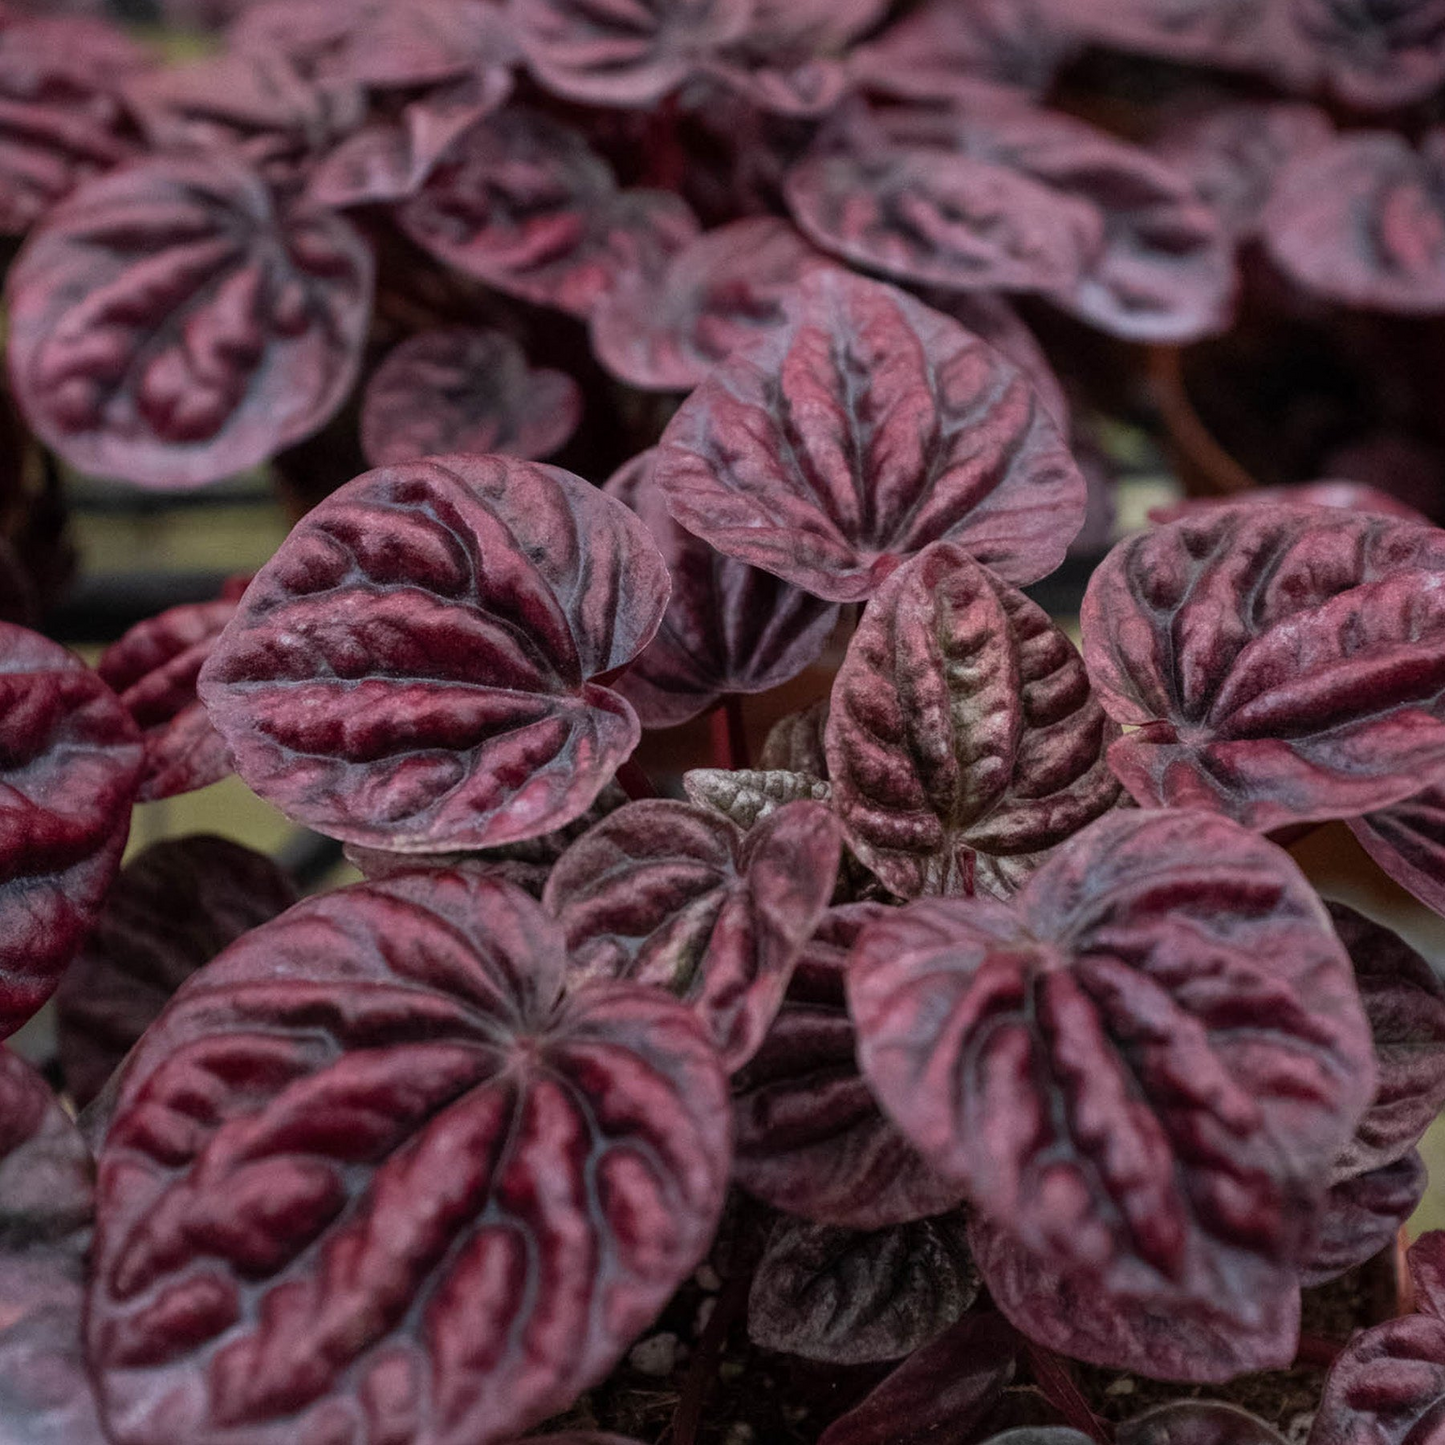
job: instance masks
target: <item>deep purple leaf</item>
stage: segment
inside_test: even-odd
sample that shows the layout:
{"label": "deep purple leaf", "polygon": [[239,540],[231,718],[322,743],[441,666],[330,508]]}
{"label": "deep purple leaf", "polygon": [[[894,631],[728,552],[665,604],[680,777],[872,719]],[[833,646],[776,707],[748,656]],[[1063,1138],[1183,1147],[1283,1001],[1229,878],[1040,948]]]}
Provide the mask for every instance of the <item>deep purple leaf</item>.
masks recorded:
{"label": "deep purple leaf", "polygon": [[109,1429],[120,1445],[265,1445],[336,1438],[336,1430],[449,1445],[491,1445],[552,1414],[606,1373],[704,1253],[721,1212],[729,1149],[724,1075],[694,1018],[660,991],[606,982],[560,997],[567,960],[559,930],[523,892],[462,872],[412,875],[313,898],[238,942],[179,992],[128,1064],[102,1156],[87,1343]]}
{"label": "deep purple leaf", "polygon": [[[1370,1037],[1346,953],[1307,881],[1284,851],[1212,813],[1124,811],[1095,822],[1035,872],[1010,907],[991,899],[930,899],[882,916],[863,930],[848,962],[848,993],[864,1073],[885,1109],[934,1167],[967,1187],[971,1203],[1021,1258],[1020,1271],[1054,1272],[1089,1299],[1086,1322],[1063,1310],[1044,1342],[1077,1358],[1169,1376],[1176,1363],[1098,1344],[1136,1309],[1162,1318],[1205,1311],[1249,1337],[1295,1296],[1294,1267],[1306,1251],[1331,1168],[1369,1102],[1375,1082]],[[1037,1334],[1036,1311],[1058,1309],[1041,1292],[1022,1305],[1008,1279],[995,1286],[995,1244],[977,1258],[997,1304],[1027,1333]],[[1207,1355],[1198,1354],[1182,1378],[1220,1378]],[[1253,1367],[1281,1363],[1273,1352]]]}
{"label": "deep purple leaf", "polygon": [[1347,1178],[1333,1186],[1327,1195],[1316,1239],[1300,1272],[1301,1283],[1307,1287],[1326,1283],[1369,1260],[1394,1244],[1399,1232],[1421,1202],[1429,1181],[1427,1168],[1418,1152],[1412,1150],[1400,1159],[1376,1169]]}
{"label": "deep purple leaf", "polygon": [[1349,825],[1359,842],[1385,873],[1436,912],[1445,915],[1445,784],[1436,785],[1383,809],[1350,820]]}
{"label": "deep purple leaf", "polygon": [[783,1004],[759,1052],[734,1080],[735,1178],[744,1188],[771,1205],[819,1222],[857,1230],[872,1230],[941,1213],[959,1203],[961,1188],[940,1178],[880,1111],[857,1066],[854,1031],[846,1010],[845,979],[848,953],[862,926],[886,912],[880,904],[864,903],[830,908],[798,961]]}
{"label": "deep purple leaf", "polygon": [[1158,1405],[1120,1425],[1115,1434],[1116,1445],[1284,1445],[1284,1439],[1274,1427],[1257,1416],[1234,1405],[1208,1400],[1186,1400]]}
{"label": "deep purple leaf", "polygon": [[1041,608],[973,561],[962,547],[938,542],[896,571],[876,594],[856,631],[835,681],[825,740],[833,802],[854,852],[899,897],[979,892],[1007,898],[1052,849],[1116,805],[1120,791],[1106,761],[1106,750],[1119,733],[1093,698],[1079,653]]}
{"label": "deep purple leaf", "polygon": [[631,703],[646,728],[670,727],[688,721],[725,695],[763,693],[792,679],[817,660],[838,622],[838,609],[764,571],[722,554],[674,522],[653,479],[656,452],[648,451],[623,467],[608,483],[605,491],[632,509],[646,525],[666,560],[672,579],[672,593],[658,633],[615,687]]}
{"label": "deep purple leaf", "polygon": [[374,467],[392,466],[429,456],[465,453],[499,453],[526,458],[542,457],[561,448],[576,429],[582,413],[581,391],[568,375],[546,368],[531,369],[521,347],[503,332],[470,328],[449,328],[419,333],[393,350],[369,380],[363,400],[361,428],[363,452]]}
{"label": "deep purple leaf", "polygon": [[1138,727],[1110,747],[1109,763],[1140,804],[1212,808],[1262,831],[1298,821],[1354,815],[1404,799],[1445,762],[1445,533],[1397,520],[1327,509],[1241,504],[1178,521],[1119,543],[1093,574],[1083,603],[1081,621],[1089,675],[1104,707],[1119,723]]}
{"label": "deep purple leaf", "polygon": [[270,858],[224,838],[200,835],[161,841],[142,852],[121,873],[81,951],[63,977],[56,998],[58,1044],[67,1090],[81,1109],[90,1103],[180,985],[242,934],[272,919],[298,900],[295,886]]}
{"label": "deep purple leaf", "polygon": [[345,399],[354,379],[370,315],[373,262],[367,245],[342,217],[305,206],[281,212],[260,179],[217,152],[149,158],[110,172],[58,207],[34,233],[9,273],[9,362],[17,399],[40,438],[79,470],[169,488],[197,486],[254,465],[319,428]]}
{"label": "deep purple leaf", "polygon": [[1084,483],[1028,378],[954,322],[891,288],[838,270],[822,270],[805,275],[788,319],[728,356],[684,402],[664,434],[653,474],[678,522],[726,553],[829,600],[856,601],[870,597],[899,563],[937,539],[951,540],[1009,580],[1025,584],[1054,570],[1083,518]]}
{"label": "deep purple leaf", "polygon": [[20,626],[0,624],[0,865],[0,1039],[12,1033],[46,1001],[95,919],[120,862],[145,753],[133,722],[111,690],[70,651]]}
{"label": "deep purple leaf", "polygon": [[758,767],[763,770],[782,770],[809,774],[825,781],[827,777],[827,762],[824,739],[829,709],[829,699],[823,698],[804,709],[780,719],[770,730],[758,758]]}
{"label": "deep purple leaf", "polygon": [[1312,47],[1335,92],[1350,105],[1365,109],[1391,110],[1426,98],[1445,81],[1445,5],[1436,0],[1317,0],[1290,0],[1289,12],[1303,40]]}
{"label": "deep purple leaf", "polygon": [[1347,480],[1329,480],[1312,483],[1273,487],[1262,487],[1236,497],[1187,498],[1149,510],[1149,522],[1160,525],[1246,503],[1257,504],[1285,504],[1329,507],[1359,513],[1397,518],[1429,525],[1428,519],[1419,512],[1393,496],[1374,487]]}
{"label": "deep purple leaf", "polygon": [[591,679],[625,665],[647,644],[669,595],[666,568],[644,527],[625,507],[563,470],[507,458],[458,455],[366,473],[310,511],[254,581],[200,675],[199,693],[245,781],[289,815],[343,841],[403,852],[444,853],[511,843],[550,832],[583,813],[636,745],[640,729],[627,702]]}
{"label": "deep purple leaf", "polygon": [[794,964],[824,913],[833,892],[840,852],[839,828],[828,809],[803,801],[779,809],[748,835],[722,816],[676,802],[654,799],[618,809],[571,846],[553,869],[543,900],[565,933],[575,969],[585,977],[627,978],[674,992],[699,1014],[731,1073],[758,1050],[781,1004]]}
{"label": "deep purple leaf", "polygon": [[1445,1321],[1445,1230],[1432,1230],[1420,1236],[1408,1250],[1407,1261],[1416,1297],[1416,1309]]}
{"label": "deep purple leaf", "polygon": [[1308,1445],[1434,1445],[1445,1421],[1445,1320],[1428,1314],[1412,1314],[1388,1321],[1355,1335],[1330,1370],[1308,1439]]}
{"label": "deep purple leaf", "polygon": [[849,1365],[902,1358],[929,1343],[956,1322],[978,1295],[978,1276],[968,1253],[964,1215],[958,1212],[861,1233],[784,1216],[775,1223],[753,1277],[748,1306],[748,1334],[759,1346],[832,1364]]}

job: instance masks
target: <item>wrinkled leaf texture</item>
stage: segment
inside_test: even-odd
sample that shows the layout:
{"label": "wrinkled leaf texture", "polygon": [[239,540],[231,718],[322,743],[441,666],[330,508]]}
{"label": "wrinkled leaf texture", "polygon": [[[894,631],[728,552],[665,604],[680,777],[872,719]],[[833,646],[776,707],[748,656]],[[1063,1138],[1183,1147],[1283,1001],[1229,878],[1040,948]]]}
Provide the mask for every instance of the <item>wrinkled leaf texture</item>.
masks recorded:
{"label": "wrinkled leaf texture", "polygon": [[1398,1160],[1365,1173],[1354,1175],[1333,1186],[1327,1196],[1316,1239],[1301,1270],[1301,1284],[1307,1287],[1327,1283],[1395,1245],[1400,1230],[1419,1206],[1429,1182],[1428,1170],[1419,1152],[1412,1150]]}
{"label": "wrinkled leaf texture", "polygon": [[1445,783],[1435,785],[1390,806],[1351,820],[1349,826],[1368,854],[1391,877],[1438,914],[1445,915]]}

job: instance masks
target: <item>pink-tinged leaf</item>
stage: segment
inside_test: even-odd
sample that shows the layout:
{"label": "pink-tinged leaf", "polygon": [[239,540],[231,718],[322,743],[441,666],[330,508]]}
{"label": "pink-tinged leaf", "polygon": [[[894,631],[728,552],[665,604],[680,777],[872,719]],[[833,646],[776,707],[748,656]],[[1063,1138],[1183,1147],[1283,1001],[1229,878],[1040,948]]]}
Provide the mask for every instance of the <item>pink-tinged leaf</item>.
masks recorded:
{"label": "pink-tinged leaf", "polygon": [[1261,831],[1295,822],[1356,815],[1400,801],[1445,764],[1445,532],[1392,519],[1326,509],[1243,504],[1175,522],[1119,543],[1093,574],[1080,612],[1086,664],[1103,707],[1120,723],[1137,727],[1111,746],[1109,763],[1140,804],[1214,809]]}
{"label": "pink-tinged leaf", "polygon": [[240,595],[249,579],[241,578],[233,593],[206,603],[182,604],[135,625],[101,655],[96,671],[115,692],[141,731],[147,753],[137,801],[153,801],[206,787],[232,773],[229,748],[213,726],[196,693],[197,676],[224,628],[236,612]]}
{"label": "pink-tinged leaf", "polygon": [[1394,496],[1371,486],[1347,480],[1327,480],[1313,483],[1262,488],[1231,498],[1189,498],[1151,509],[1148,514],[1150,523],[1161,525],[1247,503],[1270,505],[1286,504],[1328,507],[1358,513],[1389,517],[1430,525],[1426,517]]}
{"label": "pink-tinged leaf", "polygon": [[910,1356],[858,1405],[832,1423],[820,1438],[819,1445],[973,1445],[979,1427],[1012,1380],[1018,1341],[1013,1331],[994,1313],[967,1315],[937,1339]]}
{"label": "pink-tinged leaf", "polygon": [[1401,136],[1387,132],[1351,132],[1300,158],[1284,170],[1262,215],[1262,229],[1269,254],[1288,276],[1312,293],[1343,304],[1409,314],[1434,314],[1445,310],[1445,206],[1440,197],[1445,174],[1445,130],[1427,132],[1417,150]]}
{"label": "pink-tinged leaf", "polygon": [[786,998],[761,1049],[734,1080],[735,1176],[743,1188],[773,1206],[818,1222],[856,1230],[873,1230],[942,1213],[959,1203],[963,1190],[939,1177],[880,1111],[857,1066],[855,1033],[847,1012],[845,982],[848,952],[862,927],[887,912],[881,904],[862,903],[830,908],[797,962]]}
{"label": "pink-tinged leaf", "polygon": [[[1079,1359],[1193,1379],[1220,1378],[1207,1352],[1175,1363],[1122,1348],[1131,1313],[1233,1322],[1242,1340],[1262,1330],[1282,1344],[1273,1321],[1297,1294],[1294,1268],[1306,1250],[1333,1164],[1369,1103],[1376,1082],[1370,1035],[1346,953],[1310,885],[1284,851],[1213,813],[1121,810],[1094,823],[1035,872],[1010,907],[991,899],[930,899],[882,916],[864,929],[849,959],[848,992],[863,1072],[888,1113],[938,1171],[959,1182],[1001,1243],[975,1255],[999,1307],[1030,1335],[1038,1325],[1016,1296],[1019,1277],[1051,1273],[1089,1297],[1085,1323],[1064,1309],[1045,1342]],[[1001,1265],[999,1289],[990,1262],[1011,1248],[1019,1265]],[[1025,1286],[1036,1309],[1051,1297]],[[1117,1356],[1099,1342],[1120,1335]]]}
{"label": "pink-tinged leaf", "polygon": [[372,472],[344,486],[306,516],[256,577],[201,673],[199,693],[248,784],[297,820],[344,841],[396,851],[442,853],[497,846],[549,833],[583,813],[636,745],[641,730],[627,702],[591,679],[630,663],[651,637],[664,611],[669,587],[666,567],[644,526],[626,508],[566,471],[508,458],[455,455]]}
{"label": "pink-tinged leaf", "polygon": [[874,597],[855,633],[834,683],[825,740],[833,803],[853,851],[899,897],[978,892],[1007,898],[1052,849],[1116,806],[1120,791],[1105,756],[1119,732],[1094,699],[1079,653],[1041,609],[952,544],[936,543],[895,572]]}
{"label": "pink-tinged leaf", "polygon": [[1271,1425],[1250,1412],[1232,1405],[1208,1400],[1187,1400],[1156,1406],[1120,1425],[1114,1435],[1118,1445],[1285,1445],[1284,1437]]}
{"label": "pink-tinged leaf", "polygon": [[1421,1202],[1429,1182],[1428,1171],[1419,1153],[1412,1150],[1397,1161],[1338,1182],[1327,1194],[1316,1239],[1300,1269],[1301,1284],[1310,1287],[1329,1282],[1393,1246],[1400,1230]]}
{"label": "pink-tinged leaf", "polygon": [[565,98],[592,104],[644,107],[654,104],[691,77],[702,61],[745,33],[752,18],[751,0],[512,0],[507,10],[531,70],[545,89]]}
{"label": "pink-tinged leaf", "polygon": [[295,886],[270,858],[223,838],[200,835],[161,841],[142,852],[121,873],[81,951],[63,977],[56,998],[58,1046],[68,1092],[82,1109],[94,1098],[182,983],[242,934],[271,920],[298,900]]}
{"label": "pink-tinged leaf", "polygon": [[554,867],[543,899],[565,933],[575,970],[584,977],[628,979],[668,990],[687,1002],[702,1020],[731,1073],[748,1061],[761,1045],[783,999],[793,967],[827,907],[836,880],[841,844],[837,824],[825,806],[803,801],[779,809],[749,834],[719,815],[676,802],[654,799],[618,809],[571,846]]}
{"label": "pink-tinged leaf", "polygon": [[502,332],[465,327],[426,331],[408,339],[390,353],[368,382],[362,403],[361,440],[368,464],[379,468],[430,456],[465,453],[542,457],[563,447],[581,420],[582,396],[575,382],[563,373],[543,368],[533,370],[519,344]]}
{"label": "pink-tinged leaf", "polygon": [[1436,912],[1445,915],[1445,785],[1436,785],[1388,807],[1350,820],[1349,825],[1359,842],[1385,873]]}
{"label": "pink-tinged leaf", "polygon": [[1305,0],[1290,0],[1288,10],[1304,42],[1313,50],[1334,92],[1350,105],[1365,109],[1390,110],[1425,99],[1445,81],[1445,5],[1436,0]]}
{"label": "pink-tinged leaf", "polygon": [[809,774],[823,780],[827,779],[827,762],[824,739],[829,709],[829,699],[823,698],[798,712],[783,717],[770,730],[758,758],[758,767],[763,770],[781,770]]}
{"label": "pink-tinged leaf", "polygon": [[780,54],[770,49],[768,40],[746,37],[721,58],[703,66],[706,77],[730,89],[759,110],[790,119],[810,119],[824,116],[836,105],[847,89],[848,75],[843,62],[837,57],[813,55],[796,49]]}
{"label": "pink-tinged leaf", "polygon": [[22,100],[68,104],[93,102],[99,97],[114,98],[128,79],[153,65],[153,57],[116,26],[96,18],[54,15],[10,19],[0,30],[0,93]]}
{"label": "pink-tinged leaf", "polygon": [[324,425],[352,387],[369,321],[373,265],[369,247],[342,217],[306,206],[283,211],[256,175],[218,153],[157,157],[122,166],[60,205],[32,235],[8,276],[9,364],[16,396],[30,424],[47,444],[81,471],[167,488],[198,486],[251,466]]}
{"label": "pink-tinged leaf", "polygon": [[1445,1230],[1432,1230],[1420,1236],[1409,1249],[1407,1259],[1409,1271],[1415,1292],[1417,1310],[1445,1321]]}
{"label": "pink-tinged leaf", "polygon": [[1413,1314],[1390,1320],[1355,1335],[1329,1372],[1307,1445],[1433,1445],[1439,1438],[1445,1416],[1445,1321],[1431,1314]]}
{"label": "pink-tinged leaf", "polygon": [[1022,584],[1046,575],[1059,564],[1083,517],[1086,488],[1054,424],[1029,380],[991,347],[898,290],[832,268],[805,275],[786,320],[726,357],[682,405],[664,434],[653,474],[678,522],[725,553],[833,602],[866,600],[903,560],[939,539],[952,541],[1010,581]]}
{"label": "pink-tinged leaf", "polygon": [[692,1014],[658,991],[609,982],[560,996],[567,961],[559,930],[523,892],[463,871],[409,875],[312,898],[242,939],[182,988],[129,1061],[101,1158],[87,1343],[108,1427],[118,1445],[278,1445],[338,1438],[336,1432],[455,1445],[492,1445],[555,1413],[607,1372],[704,1253],[721,1212],[729,1151],[725,1077]]}
{"label": "pink-tinged leaf", "polygon": [[726,695],[765,692],[790,680],[817,660],[838,622],[838,608],[780,580],[776,576],[722,554],[674,522],[651,475],[656,452],[646,452],[626,465],[607,483],[607,493],[628,505],[645,523],[666,560],[672,579],[672,593],[658,633],[615,687],[632,704],[645,728],[671,727],[689,720]]}
{"label": "pink-tinged leaf", "polygon": [[753,1277],[748,1303],[748,1330],[752,1341],[762,1347],[840,1366],[903,1358],[940,1336],[974,1303],[980,1285],[968,1251],[964,1216],[959,1212],[861,1233],[784,1216],[775,1222]]}
{"label": "pink-tinged leaf", "polygon": [[22,627],[0,622],[0,878],[0,1039],[12,1033],[46,1001],[95,919],[121,860],[144,756],[137,729],[113,692],[69,651]]}
{"label": "pink-tinged leaf", "polygon": [[1341,903],[1326,904],[1336,931],[1351,957],[1363,1006],[1372,1031],[1378,1076],[1376,1095],[1347,1147],[1335,1164],[1336,1182],[1390,1164],[1411,1151],[1445,1105],[1445,987],[1428,960],[1393,932]]}

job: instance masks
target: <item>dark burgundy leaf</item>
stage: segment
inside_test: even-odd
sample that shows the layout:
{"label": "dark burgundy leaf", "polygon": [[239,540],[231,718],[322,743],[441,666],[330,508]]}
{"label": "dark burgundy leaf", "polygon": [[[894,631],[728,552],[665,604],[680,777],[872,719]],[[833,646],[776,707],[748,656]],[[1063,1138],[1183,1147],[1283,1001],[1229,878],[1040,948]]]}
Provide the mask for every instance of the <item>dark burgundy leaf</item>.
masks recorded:
{"label": "dark burgundy leaf", "polygon": [[632,705],[646,728],[670,727],[689,720],[726,695],[760,693],[787,682],[817,660],[838,622],[838,608],[780,580],[772,574],[724,555],[674,522],[653,476],[656,453],[650,450],[626,465],[607,483],[606,492],[631,508],[647,526],[669,567],[673,591],[657,635],[615,687]]}
{"label": "dark burgundy leaf", "polygon": [[695,769],[683,774],[684,792],[693,804],[718,812],[746,831],[785,804],[802,800],[827,803],[831,795],[830,784],[809,774],[778,771]]}
{"label": "dark burgundy leaf", "polygon": [[1330,1371],[1308,1440],[1309,1445],[1432,1445],[1439,1437],[1445,1415],[1445,1320],[1428,1314],[1414,1314],[1391,1320],[1355,1335]]}
{"label": "dark burgundy leaf", "polygon": [[1300,1271],[1301,1283],[1307,1287],[1323,1284],[1360,1265],[1394,1244],[1400,1230],[1420,1203],[1429,1181],[1427,1168],[1418,1152],[1412,1150],[1397,1161],[1339,1182],[1328,1192],[1316,1239]]}
{"label": "dark burgundy leaf", "polygon": [[1438,0],[1290,0],[1290,13],[1303,39],[1313,48],[1334,89],[1349,104],[1363,108],[1388,110],[1424,99],[1445,80],[1445,5]]}
{"label": "dark burgundy leaf", "polygon": [[253,583],[201,673],[199,693],[245,781],[292,817],[344,841],[401,852],[444,853],[506,844],[548,833],[582,814],[639,741],[638,721],[623,698],[590,679],[628,664],[651,637],[665,608],[669,585],[665,565],[644,527],[628,510],[567,471],[508,458],[455,455],[371,472],[341,488],[304,518]]}
{"label": "dark burgundy leaf", "polygon": [[46,1001],[95,919],[120,862],[143,761],[143,747],[132,720],[110,689],[69,651],[17,625],[0,623],[0,854],[0,1038],[11,1034]]}
{"label": "dark burgundy leaf", "polygon": [[1033,581],[1057,567],[1083,518],[1084,483],[1031,383],[1001,355],[951,321],[894,289],[830,268],[805,275],[787,320],[726,357],[682,405],[665,432],[653,474],[678,522],[724,552],[831,601],[858,601],[869,597],[900,562],[937,539],[951,540],[1012,582]]}
{"label": "dark burgundy leaf", "polygon": [[836,879],[840,850],[839,827],[822,805],[799,801],[778,810],[748,835],[722,816],[681,803],[654,799],[619,809],[573,844],[555,866],[543,898],[566,935],[574,966],[583,976],[630,979],[669,990],[691,1005],[702,1019],[731,1073],[749,1060],[761,1044],[782,1001],[795,962],[828,905]]}
{"label": "dark burgundy leaf", "polygon": [[1272,258],[1296,283],[1326,298],[1351,305],[1404,313],[1432,314],[1445,311],[1445,202],[1440,194],[1445,183],[1445,130],[1432,130],[1415,150],[1403,137],[1387,132],[1351,132],[1299,158],[1284,170],[1262,215],[1263,236]]}
{"label": "dark burgundy leaf", "polygon": [[823,698],[796,713],[790,714],[779,720],[770,730],[758,758],[759,768],[763,770],[782,770],[809,774],[820,779],[827,779],[827,762],[824,739],[829,709],[829,699]]}
{"label": "dark burgundy leaf", "polygon": [[67,1089],[81,1109],[90,1103],[182,982],[243,934],[273,918],[297,901],[295,886],[270,858],[223,838],[201,835],[162,841],[145,850],[122,871],[80,953],[64,975],[56,997],[58,1045]]}
{"label": "dark burgundy leaf", "polygon": [[123,1445],[315,1442],[346,1432],[451,1445],[491,1445],[552,1414],[605,1373],[703,1254],[721,1211],[729,1150],[725,1083],[715,1055],[691,1014],[658,991],[608,982],[560,997],[567,962],[559,930],[526,895],[508,885],[461,871],[410,875],[312,898],[240,940],[182,989],[131,1057],[102,1156],[87,1344],[109,1429]]}
{"label": "dark burgundy leaf", "polygon": [[369,320],[373,263],[367,246],[344,218],[305,206],[282,212],[257,176],[217,152],[143,159],[99,179],[56,209],[32,236],[9,274],[9,363],[17,398],[39,436],[79,470],[160,487],[194,487],[253,465],[323,425],[351,389]]}
{"label": "dark burgundy leaf", "polygon": [[[1056,1314],[1043,1343],[1099,1364],[1194,1379],[1224,1378],[1247,1366],[1236,1359],[1224,1372],[1201,1350],[1178,1362],[1099,1341],[1123,1333],[1132,1311],[1166,1319],[1203,1313],[1233,1326],[1240,1341],[1265,1328],[1276,1344],[1253,1368],[1287,1362],[1294,1341],[1269,1324],[1296,1294],[1294,1267],[1307,1248],[1330,1170],[1373,1094],[1374,1070],[1369,1033],[1346,954],[1307,880],[1284,851],[1212,813],[1125,810],[1094,822],[1040,868],[1009,907],[991,899],[935,899],[885,914],[864,928],[849,960],[848,994],[863,1070],[884,1108],[934,1167],[967,1187],[970,1201],[1001,1238],[975,1254],[995,1300],[1020,1328],[1038,1337],[1040,1312]],[[1018,1299],[1016,1281],[1032,1272],[1058,1274],[1060,1288],[1078,1291],[1084,1321],[1043,1291]]]}
{"label": "dark burgundy leaf", "polygon": [[1350,821],[1349,826],[1365,850],[1386,873],[1436,912],[1445,915],[1445,785],[1435,785],[1398,803]]}
{"label": "dark burgundy leaf", "polygon": [[1172,523],[1119,544],[1092,575],[1080,619],[1089,674],[1104,707],[1119,723],[1138,727],[1110,746],[1109,763],[1140,804],[1212,808],[1262,831],[1298,821],[1355,815],[1405,798],[1445,761],[1445,533],[1399,520],[1333,510],[1245,503]]}
{"label": "dark burgundy leaf", "polygon": [[833,803],[853,850],[892,892],[906,899],[928,894],[981,892],[1007,898],[1053,848],[1116,805],[1120,791],[1106,761],[1106,750],[1119,733],[1093,698],[1079,653],[1041,608],[973,561],[962,547],[937,542],[894,573],[874,597],[853,638],[835,681],[825,739]]}
{"label": "dark burgundy leaf", "polygon": [[132,627],[102,654],[96,667],[100,676],[115,692],[140,729],[146,748],[145,765],[137,801],[153,801],[206,787],[232,773],[229,749],[213,727],[195,689],[198,675],[222,631],[234,615],[248,578],[237,578],[238,585],[213,602],[179,605]]}
{"label": "dark burgundy leaf", "polygon": [[543,368],[532,370],[520,346],[503,332],[468,328],[450,328],[416,334],[391,352],[368,382],[362,405],[362,446],[368,462],[375,467],[391,466],[429,456],[463,453],[501,453],[530,459],[547,455],[565,445],[581,419],[582,396],[575,382],[563,373]]}
{"label": "dark burgundy leaf", "polygon": [[904,1357],[928,1343],[957,1321],[978,1295],[978,1277],[968,1252],[965,1223],[961,1212],[863,1233],[784,1217],[775,1222],[752,1282],[748,1310],[748,1332],[756,1345],[842,1366]]}
{"label": "dark burgundy leaf", "polygon": [[1149,522],[1161,525],[1248,502],[1255,504],[1292,504],[1329,507],[1359,513],[1391,517],[1429,525],[1427,518],[1397,498],[1374,487],[1347,480],[1329,480],[1312,483],[1258,488],[1239,497],[1188,498],[1150,509]]}
{"label": "dark burgundy leaf", "polygon": [[[975,1314],[966,1316],[937,1339],[909,1357],[858,1405],[834,1421],[820,1437],[819,1445],[974,1445],[978,1428],[1012,1379],[1018,1337],[995,1313]],[[1074,1440],[1043,1440],[1036,1445],[1075,1445]]]}
{"label": "dark burgundy leaf", "polygon": [[845,980],[848,952],[863,926],[886,912],[878,903],[862,903],[831,908],[797,962],[786,998],[761,1049],[734,1081],[737,1182],[767,1203],[819,1222],[857,1230],[872,1230],[944,1212],[958,1203],[962,1189],[937,1177],[880,1111],[858,1069],[853,1028],[846,1009]]}
{"label": "dark burgundy leaf", "polygon": [[1284,1439],[1274,1427],[1246,1410],[1225,1403],[1205,1400],[1188,1400],[1159,1405],[1120,1425],[1115,1434],[1116,1445],[1284,1445]]}
{"label": "dark burgundy leaf", "polygon": [[1433,1230],[1420,1236],[1408,1250],[1407,1261],[1416,1296],[1416,1309],[1445,1321],[1445,1230]]}

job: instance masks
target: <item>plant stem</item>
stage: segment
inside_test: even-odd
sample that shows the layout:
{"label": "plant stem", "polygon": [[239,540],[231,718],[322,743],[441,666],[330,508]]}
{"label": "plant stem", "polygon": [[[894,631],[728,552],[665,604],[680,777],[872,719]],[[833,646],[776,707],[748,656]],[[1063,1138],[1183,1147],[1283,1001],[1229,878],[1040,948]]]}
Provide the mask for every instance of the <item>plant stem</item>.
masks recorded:
{"label": "plant stem", "polygon": [[741,700],[736,694],[731,694],[710,714],[711,736],[711,753],[714,766],[731,770],[745,769],[749,767],[749,752]]}
{"label": "plant stem", "polygon": [[657,796],[655,788],[645,772],[635,760],[629,758],[617,771],[615,780],[632,801],[651,799]]}
{"label": "plant stem", "polygon": [[1108,1425],[1095,1414],[1079,1389],[1066,1361],[1061,1356],[1021,1336],[1036,1385],[1051,1405],[1060,1412],[1071,1427],[1087,1435],[1099,1445],[1110,1445],[1112,1434]]}

